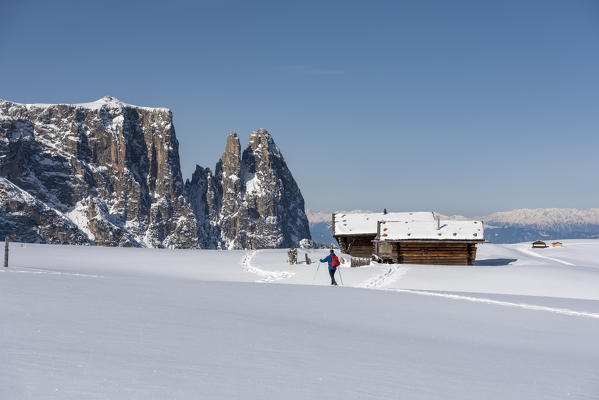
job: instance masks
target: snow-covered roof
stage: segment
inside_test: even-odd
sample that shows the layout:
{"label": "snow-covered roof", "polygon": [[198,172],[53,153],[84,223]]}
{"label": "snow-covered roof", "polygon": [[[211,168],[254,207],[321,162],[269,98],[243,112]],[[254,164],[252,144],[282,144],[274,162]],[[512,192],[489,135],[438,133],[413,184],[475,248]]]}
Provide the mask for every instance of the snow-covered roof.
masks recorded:
{"label": "snow-covered roof", "polygon": [[484,230],[482,221],[470,221],[440,220],[438,226],[434,217],[431,221],[412,221],[408,220],[400,221],[382,221],[380,227],[380,235],[379,239],[383,241],[408,240],[459,240],[480,241],[484,241]]}
{"label": "snow-covered roof", "polygon": [[377,221],[401,221],[422,222],[429,222],[432,224],[435,222],[433,212],[404,212],[380,213],[334,213],[334,230],[333,235],[377,235]]}

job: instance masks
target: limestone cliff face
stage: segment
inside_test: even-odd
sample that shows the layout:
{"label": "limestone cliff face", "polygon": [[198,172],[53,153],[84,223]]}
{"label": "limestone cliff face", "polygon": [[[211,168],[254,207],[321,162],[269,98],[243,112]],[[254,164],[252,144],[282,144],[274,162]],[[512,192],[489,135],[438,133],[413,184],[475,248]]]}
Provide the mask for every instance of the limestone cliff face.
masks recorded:
{"label": "limestone cliff face", "polygon": [[[36,200],[36,209],[47,207],[54,215],[49,224],[74,225],[78,231],[77,240],[70,239],[58,240],[56,235],[45,236],[29,232],[28,241],[84,242],[92,244],[118,246],[197,247],[196,224],[190,207],[183,195],[183,184],[179,165],[178,144],[172,122],[172,114],[168,109],[138,107],[127,105],[108,96],[96,102],[76,105],[26,105],[0,100],[0,175]],[[15,230],[9,223],[14,214],[3,201],[0,223],[0,236]],[[9,198],[8,189],[3,185],[0,189]]]}
{"label": "limestone cliff face", "polygon": [[224,152],[215,169],[216,183],[216,191],[220,196],[220,203],[215,211],[216,223],[220,229],[218,238],[219,246],[227,248],[249,248],[246,246],[237,245],[243,239],[234,237],[239,230],[239,217],[238,213],[243,201],[243,187],[241,167],[241,149],[239,139],[236,133],[232,132],[227,138]]}
{"label": "limestone cliff face", "polygon": [[202,206],[203,214],[197,212],[198,226],[202,215],[209,214],[214,231],[215,246],[232,249],[253,248],[251,249],[285,247],[298,244],[299,240],[310,237],[308,221],[304,209],[304,201],[300,191],[288,168],[280,151],[268,131],[261,129],[251,133],[248,145],[242,154],[238,136],[233,132],[227,139],[224,153],[217,164],[214,177],[198,166],[194,177],[205,176],[210,179],[197,179],[187,183],[186,187],[189,192],[203,193],[200,198],[215,199],[209,202],[205,201]]}
{"label": "limestone cliff face", "polygon": [[310,236],[301,193],[271,135],[264,129],[252,132],[248,146],[242,153],[239,139],[234,132],[227,139],[225,150],[213,174],[210,169],[197,167],[191,179],[184,184],[181,176],[178,149],[171,113],[168,109],[131,106],[109,96],[92,103],[69,105],[29,105],[0,100],[0,239],[7,235],[17,234],[17,240],[28,242],[188,248],[226,248],[230,249],[286,247]]}
{"label": "limestone cliff face", "polygon": [[210,169],[197,166],[192,176],[192,179],[186,181],[185,188],[186,197],[190,203],[196,222],[198,243],[200,248],[213,249],[218,246],[219,228],[217,224],[217,212],[221,199],[220,195],[215,189],[215,184],[214,177]]}

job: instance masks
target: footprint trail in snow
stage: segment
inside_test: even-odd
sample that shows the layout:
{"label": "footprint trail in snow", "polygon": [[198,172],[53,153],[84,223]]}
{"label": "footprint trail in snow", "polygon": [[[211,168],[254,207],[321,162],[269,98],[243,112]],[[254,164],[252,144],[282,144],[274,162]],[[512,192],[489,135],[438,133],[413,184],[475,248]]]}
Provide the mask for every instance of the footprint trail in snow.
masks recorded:
{"label": "footprint trail in snow", "polygon": [[405,275],[409,268],[404,266],[396,265],[390,265],[386,271],[382,274],[378,275],[363,282],[356,287],[358,287],[374,289],[386,287],[388,285],[395,282]]}
{"label": "footprint trail in snow", "polygon": [[242,260],[242,268],[249,272],[258,275],[264,278],[256,281],[256,282],[260,282],[269,283],[281,280],[290,278],[296,274],[294,272],[284,271],[267,271],[256,267],[251,264],[252,260],[259,251],[255,250],[245,255]]}

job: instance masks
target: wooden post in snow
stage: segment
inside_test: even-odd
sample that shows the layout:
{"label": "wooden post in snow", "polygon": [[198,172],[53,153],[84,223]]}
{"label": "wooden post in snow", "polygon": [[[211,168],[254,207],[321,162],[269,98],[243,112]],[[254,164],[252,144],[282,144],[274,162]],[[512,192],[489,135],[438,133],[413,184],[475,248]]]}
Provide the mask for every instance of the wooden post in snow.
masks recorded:
{"label": "wooden post in snow", "polygon": [[4,267],[6,268],[8,267],[9,253],[9,242],[10,240],[14,240],[16,237],[16,235],[11,235],[13,236],[5,236],[5,248]]}

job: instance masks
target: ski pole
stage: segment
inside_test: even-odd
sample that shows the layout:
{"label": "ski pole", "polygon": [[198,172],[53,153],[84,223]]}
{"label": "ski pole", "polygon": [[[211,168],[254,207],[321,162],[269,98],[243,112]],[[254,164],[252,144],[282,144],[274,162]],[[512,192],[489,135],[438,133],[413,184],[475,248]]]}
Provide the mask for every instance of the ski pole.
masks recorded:
{"label": "ski pole", "polygon": [[344,286],[342,277],[341,272],[341,270],[339,266],[337,269],[339,271],[339,275],[340,281],[342,286]]}
{"label": "ski pole", "polygon": [[320,261],[317,267],[317,269],[313,278],[312,285],[314,282],[316,277],[319,270],[320,264],[321,264]]}

